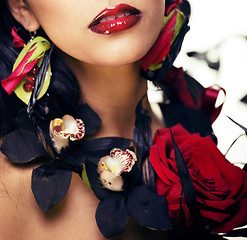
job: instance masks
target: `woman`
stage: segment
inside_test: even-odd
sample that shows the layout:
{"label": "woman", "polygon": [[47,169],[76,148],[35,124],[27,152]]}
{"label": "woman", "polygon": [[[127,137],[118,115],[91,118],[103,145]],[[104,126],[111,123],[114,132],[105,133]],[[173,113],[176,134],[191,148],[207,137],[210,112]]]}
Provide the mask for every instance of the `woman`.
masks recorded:
{"label": "woman", "polygon": [[[179,51],[184,34],[188,31],[187,22],[189,10],[187,2],[158,0],[114,1],[61,1],[10,0],[1,2],[2,15],[1,40],[1,76],[2,82],[1,95],[1,134],[3,141],[1,148],[1,208],[0,235],[2,239],[14,239],[18,236],[22,239],[136,239],[167,239],[167,231],[172,228],[168,212],[166,196],[160,196],[156,193],[153,167],[157,167],[152,157],[154,153],[148,149],[152,144],[152,139],[157,129],[163,129],[179,122],[191,132],[200,132],[203,136],[212,135],[211,124],[208,116],[200,111],[186,106],[194,107],[194,103],[189,92],[181,94],[175,83],[169,84],[172,75],[167,76],[167,83],[163,79]],[[147,78],[152,79],[156,85],[162,88],[173,104],[166,106],[161,104],[161,111],[165,116],[165,120],[153,112],[147,97]],[[184,209],[186,217],[193,199]],[[173,69],[175,74],[183,75],[180,70]],[[194,121],[192,117],[200,117],[201,121]],[[239,198],[246,196],[246,189]],[[16,45],[19,49],[13,46],[12,39]],[[50,59],[52,76],[49,69]],[[193,80],[188,78],[191,83],[196,84]],[[197,83],[197,89],[203,90]]]}

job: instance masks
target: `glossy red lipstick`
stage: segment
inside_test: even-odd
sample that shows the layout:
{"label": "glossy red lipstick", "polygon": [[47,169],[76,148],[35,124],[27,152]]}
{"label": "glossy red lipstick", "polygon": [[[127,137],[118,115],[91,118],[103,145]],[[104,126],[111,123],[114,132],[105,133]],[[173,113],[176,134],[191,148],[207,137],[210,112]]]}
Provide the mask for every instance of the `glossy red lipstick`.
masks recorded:
{"label": "glossy red lipstick", "polygon": [[100,12],[93,20],[88,27],[91,31],[100,34],[110,34],[124,31],[131,28],[137,24],[141,18],[142,15],[140,11],[133,7],[129,5],[125,4],[119,4],[112,8],[107,8]]}

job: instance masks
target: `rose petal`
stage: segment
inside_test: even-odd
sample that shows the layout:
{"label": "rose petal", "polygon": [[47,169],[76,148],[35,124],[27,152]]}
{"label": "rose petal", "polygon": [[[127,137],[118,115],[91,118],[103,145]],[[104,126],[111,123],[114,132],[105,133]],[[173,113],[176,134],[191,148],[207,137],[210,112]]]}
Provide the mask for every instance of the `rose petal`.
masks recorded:
{"label": "rose petal", "polygon": [[208,219],[213,220],[218,222],[222,222],[227,218],[231,215],[230,214],[222,211],[222,212],[213,211],[202,209],[200,209],[200,212],[202,216]]}
{"label": "rose petal", "polygon": [[201,201],[201,204],[202,202],[205,208],[208,207],[221,210],[225,210],[229,207],[235,203],[236,202],[232,199],[227,199],[219,201],[205,200]]}
{"label": "rose petal", "polygon": [[224,233],[229,232],[235,228],[236,227],[238,227],[243,226],[247,224],[247,207],[246,209],[247,203],[247,196],[240,201],[240,202],[237,213],[233,214],[231,219],[227,219],[227,221],[225,221],[223,225],[220,225],[214,228],[213,230],[216,232],[220,232]]}

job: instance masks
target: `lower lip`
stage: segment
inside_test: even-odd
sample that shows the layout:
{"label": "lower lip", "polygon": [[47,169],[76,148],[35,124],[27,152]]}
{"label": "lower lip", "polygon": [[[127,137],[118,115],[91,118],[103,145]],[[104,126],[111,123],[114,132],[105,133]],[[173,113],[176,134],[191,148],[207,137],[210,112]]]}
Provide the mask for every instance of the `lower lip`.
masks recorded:
{"label": "lower lip", "polygon": [[140,20],[141,18],[141,14],[137,14],[135,15],[125,16],[117,19],[104,22],[90,27],[90,30],[98,34],[103,34],[107,35],[115,33],[124,31],[129,29],[136,25]]}

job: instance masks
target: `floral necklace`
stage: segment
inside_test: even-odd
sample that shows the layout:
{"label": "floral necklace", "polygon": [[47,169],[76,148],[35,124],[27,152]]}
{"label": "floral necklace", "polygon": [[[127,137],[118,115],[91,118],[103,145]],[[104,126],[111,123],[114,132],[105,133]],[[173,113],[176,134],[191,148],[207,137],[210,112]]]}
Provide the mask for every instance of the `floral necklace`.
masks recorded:
{"label": "floral necklace", "polygon": [[[142,107],[141,100],[136,109],[135,135],[134,140],[114,137],[89,140],[82,139],[84,134],[89,135],[96,132],[101,122],[96,113],[87,104],[81,105],[75,118],[67,115],[61,118],[51,120],[49,126],[49,138],[38,131],[39,142],[32,128],[32,120],[27,117],[24,110],[17,115],[18,128],[4,137],[1,151],[13,162],[19,164],[28,163],[42,157],[45,163],[32,171],[32,190],[39,206],[42,210],[47,211],[63,199],[68,190],[73,172],[78,173],[82,179],[94,192],[96,196],[100,201],[95,214],[97,223],[100,230],[105,237],[110,237],[121,234],[127,225],[128,216],[130,216],[141,226],[159,230],[169,230],[173,228],[172,235],[179,238],[193,234],[200,234],[209,235],[210,231],[225,232],[230,232],[233,228],[247,223],[245,204],[247,200],[247,173],[229,163],[219,151],[210,136],[212,131],[210,122],[204,114],[197,110],[180,104],[160,104],[164,116],[170,116],[166,121],[170,128],[157,130],[153,143],[150,133],[150,118],[148,114]],[[39,141],[43,143],[44,149],[40,146]],[[23,139],[21,145],[19,139]],[[192,230],[186,226],[192,226]],[[206,230],[208,225],[210,230]]]}

